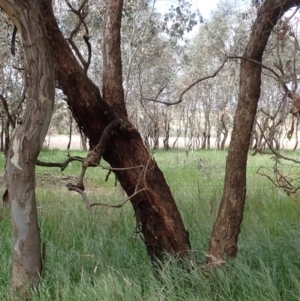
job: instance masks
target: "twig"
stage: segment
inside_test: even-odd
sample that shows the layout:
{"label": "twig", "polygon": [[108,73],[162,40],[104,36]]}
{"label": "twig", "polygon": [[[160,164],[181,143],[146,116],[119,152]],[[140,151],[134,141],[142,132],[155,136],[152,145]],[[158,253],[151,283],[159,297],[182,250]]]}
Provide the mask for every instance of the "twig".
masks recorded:
{"label": "twig", "polygon": [[[82,64],[84,68],[84,73],[86,74],[90,64],[91,60],[92,51],[91,50],[91,45],[89,41],[90,37],[88,28],[85,22],[85,18],[87,17],[88,13],[88,8],[87,4],[88,0],[84,0],[81,4],[79,8],[80,9],[75,9],[69,2],[68,0],[65,0],[70,9],[79,19],[79,21],[74,30],[72,31],[68,40],[71,46]],[[88,56],[87,60],[84,59],[75,43],[74,44],[73,38],[78,32],[81,26],[82,23],[83,25],[86,33],[82,36],[87,46],[88,52]]]}
{"label": "twig", "polygon": [[119,204],[113,205],[115,204],[109,204],[105,203],[97,202],[91,204],[90,207],[97,206],[104,206],[109,208],[107,209],[112,208],[121,208],[124,204],[130,200],[139,193],[143,191],[148,190],[148,188],[143,188],[135,192],[129,197],[121,203]]}
{"label": "twig", "polygon": [[297,164],[300,164],[300,161],[296,160],[295,159],[284,156],[274,150],[270,143],[266,138],[259,124],[257,123],[258,126],[269,148],[274,155],[279,158],[289,161],[293,162]]}

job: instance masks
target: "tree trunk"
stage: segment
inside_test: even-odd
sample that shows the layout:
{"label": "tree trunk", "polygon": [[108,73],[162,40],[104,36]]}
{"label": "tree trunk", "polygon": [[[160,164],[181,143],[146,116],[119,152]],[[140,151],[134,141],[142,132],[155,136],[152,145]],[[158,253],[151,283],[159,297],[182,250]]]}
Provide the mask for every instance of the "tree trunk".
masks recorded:
{"label": "tree trunk", "polygon": [[[127,119],[127,114],[124,101],[124,93],[122,87],[122,80],[120,50],[120,33],[122,2],[117,0],[112,0],[107,3],[107,16],[105,20],[103,41],[104,65],[104,81],[103,89],[106,102],[102,98],[96,85],[86,76],[76,60],[66,41],[58,28],[52,9],[50,0],[43,0],[43,15],[56,65],[57,79],[67,97],[68,104],[79,127],[89,140],[91,147],[96,146],[99,141],[104,130],[111,122],[117,118],[121,119],[129,125],[129,130],[122,133],[114,130],[112,138],[108,142],[102,157],[114,168],[124,168],[115,172],[118,180],[127,194],[132,195],[136,189],[146,189],[131,199],[137,221],[137,226],[141,229],[148,252],[152,258],[157,257],[162,258],[164,252],[186,256],[190,247],[188,234],[184,227],[182,220],[171,193],[162,173],[147,151],[140,135]],[[145,179],[141,180],[141,168],[131,168],[142,165],[147,167]]]}
{"label": "tree trunk", "polygon": [[170,148],[169,144],[170,130],[170,123],[167,117],[167,114],[164,114],[164,126],[165,134],[163,138],[163,141],[164,149],[168,151]]}
{"label": "tree trunk", "polygon": [[3,116],[1,119],[1,127],[0,142],[1,145],[0,150],[2,152],[4,152],[4,133],[5,119]]}
{"label": "tree trunk", "polygon": [[224,119],[224,112],[221,117],[221,121],[223,129],[224,130],[223,135],[224,135],[222,139],[220,149],[223,150],[225,149],[225,146],[229,131]]}
{"label": "tree trunk", "polygon": [[295,137],[295,143],[293,149],[294,152],[297,148],[299,143],[299,137],[298,133],[300,120],[300,115],[299,115],[295,118],[297,118],[296,122]]}
{"label": "tree trunk", "polygon": [[83,151],[87,151],[88,150],[87,145],[87,137],[81,132],[80,131],[80,136],[82,149]]}
{"label": "tree trunk", "polygon": [[13,133],[6,161],[6,179],[9,198],[10,202],[13,232],[12,288],[25,295],[28,286],[37,286],[41,277],[42,267],[40,240],[40,235],[38,226],[35,193],[35,166],[37,157],[40,151],[48,129],[52,113],[54,100],[54,69],[39,5],[37,1],[26,1],[0,0],[0,5],[11,18],[21,33],[26,65],[27,88],[26,93],[27,105],[23,117]]}
{"label": "tree trunk", "polygon": [[[244,204],[246,195],[246,171],[247,157],[252,129],[260,95],[261,75],[261,65],[243,59],[241,66],[238,107],[237,108],[229,151],[227,159],[225,181],[223,195],[217,218],[212,231],[209,247],[208,255],[208,262],[213,265],[217,265],[227,259],[234,258],[237,253],[237,242],[243,215]],[[263,53],[265,49],[270,34],[278,19],[289,9],[300,2],[295,0],[279,1],[265,0],[260,8],[248,43],[243,56],[246,58],[261,62]]]}

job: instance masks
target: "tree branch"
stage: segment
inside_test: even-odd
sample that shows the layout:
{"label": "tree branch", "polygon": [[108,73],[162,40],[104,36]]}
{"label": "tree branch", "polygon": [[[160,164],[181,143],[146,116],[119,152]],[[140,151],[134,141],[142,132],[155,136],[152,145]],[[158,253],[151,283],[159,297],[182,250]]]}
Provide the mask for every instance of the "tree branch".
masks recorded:
{"label": "tree branch", "polygon": [[59,167],[61,171],[64,171],[70,162],[75,161],[79,161],[81,162],[85,159],[77,156],[73,157],[69,155],[68,154],[68,158],[65,161],[61,163],[57,162],[45,162],[38,160],[37,159],[36,164],[37,166],[50,167]]}
{"label": "tree branch", "polygon": [[272,153],[278,158],[279,158],[289,161],[293,162],[297,164],[300,164],[300,161],[296,160],[295,159],[284,156],[274,150],[270,143],[266,138],[259,124],[257,123],[258,126],[268,146]]}
{"label": "tree branch", "polygon": [[91,210],[91,206],[89,202],[85,192],[81,189],[79,187],[72,185],[74,184],[69,183],[65,186],[67,187],[69,191],[75,191],[80,194],[81,194],[83,200],[85,204],[87,209],[90,210]]}
{"label": "tree branch", "polygon": [[97,202],[90,204],[90,207],[97,206],[104,206],[109,208],[107,209],[112,208],[121,208],[125,203],[129,201],[135,196],[139,193],[143,191],[148,190],[147,188],[143,188],[135,192],[129,197],[121,203],[115,205],[113,204],[109,204],[105,203]]}
{"label": "tree branch", "polygon": [[[146,100],[150,101],[167,105],[167,106],[176,105],[182,102],[184,94],[197,84],[205,80],[212,78],[214,78],[223,68],[228,59],[227,55],[224,59],[223,63],[220,66],[213,74],[205,77],[203,77],[197,80],[192,83],[186,88],[182,91],[177,101],[172,103],[173,102],[168,102],[160,101],[156,99],[151,99],[143,98]],[[160,96],[158,95],[162,92],[159,92],[157,96]]]}
{"label": "tree branch", "polygon": [[[69,2],[68,0],[65,0],[71,11],[72,12],[79,18],[79,22],[71,33],[69,38],[68,39],[69,42],[71,46],[75,52],[78,58],[82,64],[84,68],[84,73],[86,74],[90,64],[91,60],[92,51],[91,50],[91,45],[89,41],[90,37],[88,28],[86,24],[85,19],[87,17],[88,13],[88,6],[87,4],[88,0],[84,0],[81,4],[79,8],[80,9],[75,9]],[[85,29],[85,33],[83,36],[83,38],[87,46],[88,52],[88,56],[87,60],[84,59],[75,43],[74,44],[73,38],[78,32],[81,26],[82,25],[83,25]]]}
{"label": "tree branch", "polygon": [[1,94],[0,93],[0,98],[2,102],[3,107],[8,119],[10,124],[11,124],[12,128],[15,128],[15,121],[13,117],[12,116],[9,111],[7,102],[3,95]]}

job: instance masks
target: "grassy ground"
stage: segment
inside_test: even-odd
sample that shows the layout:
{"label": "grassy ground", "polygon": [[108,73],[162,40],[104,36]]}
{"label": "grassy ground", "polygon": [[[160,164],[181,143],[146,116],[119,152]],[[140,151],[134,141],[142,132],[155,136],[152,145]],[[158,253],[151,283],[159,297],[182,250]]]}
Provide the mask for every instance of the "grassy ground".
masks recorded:
{"label": "grassy ground", "polygon": [[[78,194],[67,191],[65,185],[69,182],[76,182],[76,177],[79,173],[79,163],[73,162],[63,174],[57,169],[37,168],[37,193],[39,216],[42,238],[46,245],[47,258],[46,265],[46,274],[39,291],[34,294],[33,300],[75,300],[103,300],[188,301],[271,300],[300,300],[300,204],[297,198],[289,198],[275,187],[266,179],[255,174],[260,165],[272,167],[273,162],[268,156],[249,157],[247,199],[243,224],[239,242],[239,253],[237,258],[214,273],[208,272],[203,266],[210,234],[222,193],[226,152],[212,151],[195,152],[186,157],[184,152],[168,152],[158,151],[153,155],[164,173],[171,188],[190,234],[193,252],[195,269],[190,273],[180,268],[171,260],[163,265],[161,272],[154,272],[149,261],[142,240],[134,234],[134,220],[133,211],[129,203],[120,209],[95,208],[92,213],[87,212]],[[8,208],[0,206],[0,213],[0,300],[8,300],[11,267],[11,228]],[[88,170],[87,191],[91,201],[112,202],[119,203],[125,198],[114,185],[114,178],[105,181],[106,172],[97,168]],[[39,159],[46,161],[63,161],[68,153],[60,151],[43,151]],[[73,152],[73,155],[85,155]]]}

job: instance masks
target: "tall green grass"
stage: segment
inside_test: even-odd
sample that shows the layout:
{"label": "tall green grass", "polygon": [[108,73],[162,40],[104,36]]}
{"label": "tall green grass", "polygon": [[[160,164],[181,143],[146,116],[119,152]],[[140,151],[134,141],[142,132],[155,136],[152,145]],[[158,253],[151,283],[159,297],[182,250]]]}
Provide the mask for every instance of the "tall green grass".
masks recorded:
{"label": "tall green grass", "polygon": [[[266,156],[249,157],[247,199],[244,217],[239,242],[239,252],[237,258],[214,272],[209,271],[204,265],[207,246],[222,194],[226,152],[212,151],[195,152],[187,157],[183,151],[157,151],[153,156],[163,171],[178,205],[191,239],[193,270],[185,270],[172,259],[163,263],[160,271],[155,271],[150,263],[142,240],[135,232],[135,224],[133,211],[129,203],[118,209],[94,208],[92,213],[87,212],[78,194],[67,191],[65,184],[69,181],[73,181],[80,171],[80,164],[75,162],[63,173],[57,169],[37,168],[37,192],[39,219],[42,239],[46,244],[46,273],[39,290],[33,294],[33,300],[77,300],[136,300],[157,301],[186,300],[190,301],[231,300],[300,300],[300,205],[298,200],[289,198],[264,178],[257,175],[256,171],[260,165],[272,166],[272,161]],[[9,208],[0,207],[0,300],[8,300],[11,269],[11,232]],[[95,168],[88,170],[87,192],[92,201],[113,202],[118,203],[125,197],[121,196],[113,178],[105,182],[106,171]],[[46,161],[63,161],[67,152],[46,150],[42,153],[40,159]]]}

